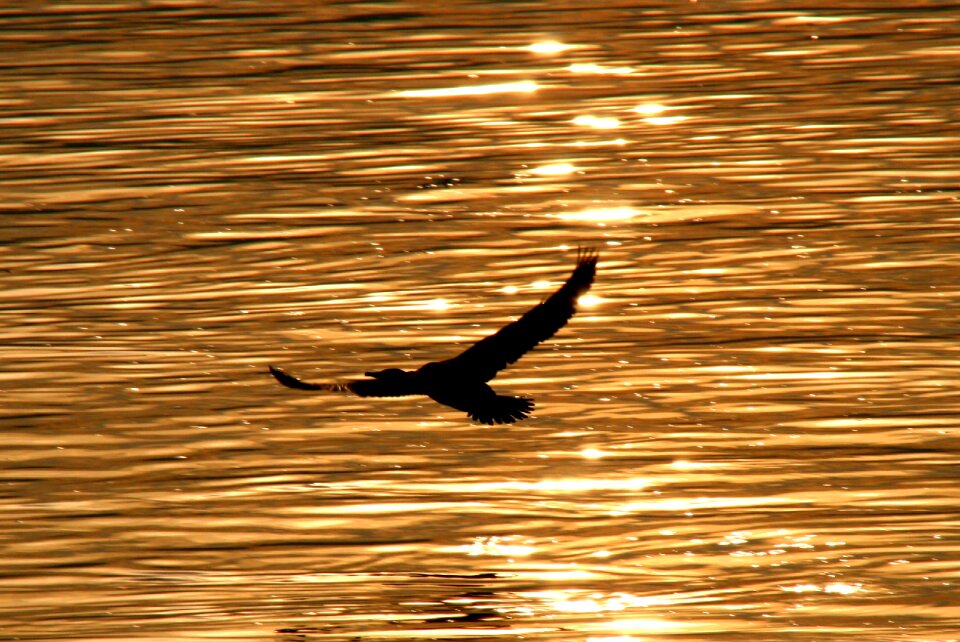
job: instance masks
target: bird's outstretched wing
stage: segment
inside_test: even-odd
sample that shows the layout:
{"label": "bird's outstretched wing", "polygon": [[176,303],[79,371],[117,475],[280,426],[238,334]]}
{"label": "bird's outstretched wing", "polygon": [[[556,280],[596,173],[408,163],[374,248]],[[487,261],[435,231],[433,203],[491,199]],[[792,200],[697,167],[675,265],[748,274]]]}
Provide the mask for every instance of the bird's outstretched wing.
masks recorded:
{"label": "bird's outstretched wing", "polygon": [[527,418],[533,410],[535,405],[533,399],[503,395],[498,395],[490,399],[485,400],[466,411],[472,420],[488,425],[501,424],[509,424]]}
{"label": "bird's outstretched wing", "polygon": [[304,381],[287,373],[280,368],[270,365],[269,371],[279,383],[287,387],[300,390],[314,391],[351,392],[361,397],[379,397],[408,396],[414,393],[399,388],[392,383],[374,379],[365,379],[352,381],[344,383],[312,383]]}
{"label": "bird's outstretched wing", "polygon": [[516,361],[541,342],[549,338],[565,325],[575,312],[577,299],[591,288],[595,275],[599,253],[593,248],[579,251],[577,265],[572,274],[560,288],[544,301],[527,312],[520,318],[493,334],[481,340],[456,357],[450,359],[446,363],[482,381],[488,381],[496,376],[497,372]]}

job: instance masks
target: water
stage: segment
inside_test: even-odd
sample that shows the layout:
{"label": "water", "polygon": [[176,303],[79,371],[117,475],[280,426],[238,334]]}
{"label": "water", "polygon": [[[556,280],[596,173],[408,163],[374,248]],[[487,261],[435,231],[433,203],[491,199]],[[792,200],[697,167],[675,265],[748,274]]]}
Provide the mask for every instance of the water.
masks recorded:
{"label": "water", "polygon": [[[617,3],[601,8],[567,3],[194,3],[31,4],[3,9],[0,260],[2,499],[0,626],[4,640],[338,640],[497,638],[547,640],[960,640],[956,587],[958,567],[958,329],[957,71],[960,13],[943,3]],[[310,380],[348,379],[372,368],[409,367],[453,355],[539,301],[568,275],[580,244],[603,252],[593,299],[556,337],[496,379],[497,390],[536,397],[536,417],[509,427],[481,427],[426,399],[371,400],[282,389],[265,371],[272,362]]]}

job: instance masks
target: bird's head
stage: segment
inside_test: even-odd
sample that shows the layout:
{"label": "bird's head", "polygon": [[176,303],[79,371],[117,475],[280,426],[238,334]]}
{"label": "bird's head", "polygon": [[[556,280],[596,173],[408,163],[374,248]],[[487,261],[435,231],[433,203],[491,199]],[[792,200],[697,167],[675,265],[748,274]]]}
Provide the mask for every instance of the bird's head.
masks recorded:
{"label": "bird's head", "polygon": [[383,381],[397,381],[405,379],[410,373],[398,368],[390,368],[378,371],[370,371],[365,373],[365,376],[374,378]]}

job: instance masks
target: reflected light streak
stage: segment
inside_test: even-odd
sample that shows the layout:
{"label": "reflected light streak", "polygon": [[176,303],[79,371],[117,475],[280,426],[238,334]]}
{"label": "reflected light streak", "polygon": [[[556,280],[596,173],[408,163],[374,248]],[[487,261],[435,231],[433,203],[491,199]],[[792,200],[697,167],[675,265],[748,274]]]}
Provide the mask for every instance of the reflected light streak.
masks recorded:
{"label": "reflected light streak", "polygon": [[608,453],[597,449],[591,448],[582,449],[579,454],[583,457],[587,459],[599,459],[608,455]]}
{"label": "reflected light streak", "polygon": [[856,593],[862,591],[862,585],[841,583],[832,583],[825,585],[824,592],[829,593],[833,593],[845,595]]}
{"label": "reflected light streak", "polygon": [[[621,612],[634,609],[668,605],[670,601],[666,596],[639,596],[627,593],[605,593],[571,589],[520,593],[524,597],[541,601],[546,607],[556,612],[582,614]],[[637,618],[623,617],[608,621],[600,620],[590,627],[626,633],[640,632],[645,633],[685,627],[684,623],[654,618]],[[635,640],[630,635],[612,635],[610,636],[591,636],[588,640]]]}
{"label": "reflected light streak", "polygon": [[437,298],[422,304],[422,309],[437,311],[444,311],[450,308],[450,304],[447,300],[442,298]]}
{"label": "reflected light streak", "polygon": [[564,570],[558,571],[538,570],[535,575],[539,580],[550,581],[576,581],[581,580],[596,579],[598,575],[586,570]]}
{"label": "reflected light streak", "polygon": [[773,373],[745,374],[737,376],[738,379],[751,380],[822,380],[848,378],[879,377],[888,377],[890,373],[880,372],[848,372],[825,371],[821,372],[807,372]]}
{"label": "reflected light streak", "polygon": [[688,273],[692,274],[703,275],[722,275],[727,273],[729,269],[723,268],[702,268],[700,269],[689,270]]}
{"label": "reflected light streak", "polygon": [[596,129],[611,129],[620,127],[620,120],[614,117],[598,117],[590,115],[582,115],[574,118],[571,122],[576,125],[590,127]]}
{"label": "reflected light streak", "polygon": [[643,121],[648,124],[653,125],[670,125],[685,121],[688,118],[684,116],[661,116],[669,108],[659,103],[647,103],[635,107],[633,111],[644,116]]}
{"label": "reflected light streak", "polygon": [[530,174],[541,176],[553,176],[568,175],[578,170],[574,165],[567,163],[554,163],[540,166],[529,170]]}
{"label": "reflected light streak", "polygon": [[[397,305],[374,305],[370,308],[377,312],[383,313],[393,311],[408,311],[412,310],[423,311],[444,311],[450,309],[453,305],[447,299],[440,298],[430,300],[417,302],[405,303]],[[371,295],[365,300],[375,303],[382,303],[391,301],[397,297],[385,295]]]}
{"label": "reflected light streak", "polygon": [[586,294],[578,298],[578,306],[585,308],[591,308],[596,307],[605,301],[604,299],[596,295]]}
{"label": "reflected light streak", "polygon": [[676,460],[669,465],[676,470],[684,471],[723,467],[729,466],[729,464],[717,462],[693,462],[685,460]]}
{"label": "reflected light streak", "polygon": [[621,611],[631,608],[644,608],[669,604],[669,600],[659,596],[638,596],[628,593],[612,593],[592,592],[587,595],[587,591],[572,589],[564,589],[530,592],[524,592],[522,596],[543,601],[551,610],[573,613],[593,613]]}
{"label": "reflected light streak", "polygon": [[572,64],[567,68],[569,72],[576,73],[603,74],[624,75],[632,73],[634,69],[628,66],[614,67],[606,67],[593,63],[579,63],[577,64]]}
{"label": "reflected light streak", "polygon": [[535,482],[524,482],[518,481],[471,484],[470,488],[478,492],[484,492],[510,490],[542,491],[549,492],[579,492],[617,490],[638,490],[647,488],[653,484],[652,480],[647,478],[605,479],[583,479],[571,478],[569,479],[547,479]]}
{"label": "reflected light streak", "polygon": [[471,544],[462,546],[457,549],[471,556],[480,556],[484,555],[493,556],[516,557],[523,557],[528,556],[536,552],[536,548],[532,546],[520,544],[509,544],[510,541],[517,538],[513,536],[493,536],[489,537],[476,537]]}
{"label": "reflected light streak", "polygon": [[612,509],[612,514],[627,514],[635,512],[660,511],[687,512],[703,509],[714,509],[810,503],[808,500],[774,497],[764,497],[699,497],[683,499],[654,499],[645,501],[631,502]]}
{"label": "reflected light streak", "polygon": [[814,592],[819,592],[846,595],[854,594],[863,590],[862,585],[837,582],[827,584],[822,587],[816,584],[802,584],[780,587],[784,591],[797,593]]}
{"label": "reflected light streak", "polygon": [[620,619],[610,622],[610,627],[620,630],[635,631],[647,633],[655,631],[660,631],[685,627],[684,623],[678,622],[673,622],[648,618],[633,618],[629,619]]}
{"label": "reflected light streak", "polygon": [[654,117],[644,118],[643,121],[648,124],[661,126],[677,124],[686,121],[688,117],[682,116],[665,116],[661,117]]}
{"label": "reflected light streak", "polygon": [[517,81],[519,82],[501,83],[486,85],[456,87],[400,91],[399,95],[403,97],[446,97],[480,95],[516,92],[529,93],[535,91],[541,87],[535,81]]}
{"label": "reflected light streak", "polygon": [[569,220],[589,222],[596,222],[617,221],[630,220],[642,212],[630,207],[623,206],[623,207],[597,208],[588,209],[577,212],[560,213],[555,217],[563,220]]}
{"label": "reflected light streak", "polygon": [[616,138],[618,139],[587,141],[578,141],[564,144],[567,146],[571,146],[579,148],[588,147],[594,147],[611,145],[618,146],[622,146],[627,144],[631,141],[623,138]]}
{"label": "reflected light streak", "polygon": [[655,103],[645,103],[634,108],[633,111],[646,116],[652,116],[660,114],[667,110],[667,107],[661,104]]}
{"label": "reflected light streak", "polygon": [[556,41],[541,41],[530,45],[526,48],[532,53],[545,54],[549,54],[560,53],[573,47]]}

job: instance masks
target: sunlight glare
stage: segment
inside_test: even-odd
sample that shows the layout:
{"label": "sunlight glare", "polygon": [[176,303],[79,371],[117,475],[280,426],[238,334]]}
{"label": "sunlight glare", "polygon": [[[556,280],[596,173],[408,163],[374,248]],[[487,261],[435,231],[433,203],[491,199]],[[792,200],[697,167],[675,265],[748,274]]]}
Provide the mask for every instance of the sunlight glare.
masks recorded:
{"label": "sunlight glare", "polygon": [[861,591],[862,587],[858,585],[839,582],[836,582],[825,585],[824,592],[845,595],[856,593]]}
{"label": "sunlight glare", "polygon": [[604,299],[596,295],[589,294],[585,294],[578,298],[578,305],[583,308],[592,308],[597,306],[604,302]]}
{"label": "sunlight glare", "polygon": [[517,81],[519,82],[499,83],[495,84],[414,90],[401,91],[398,95],[405,97],[446,97],[480,95],[517,92],[529,93],[537,90],[540,86],[535,81]]}
{"label": "sunlight glare", "polygon": [[685,460],[675,460],[669,465],[674,469],[683,471],[698,470],[709,468],[714,468],[728,466],[728,464],[716,462],[697,462]]}
{"label": "sunlight glare", "polygon": [[446,299],[438,298],[414,306],[415,309],[429,310],[434,311],[444,311],[449,309],[451,305]]}
{"label": "sunlight glare", "polygon": [[660,126],[663,125],[670,125],[685,121],[688,118],[684,116],[665,116],[661,115],[670,108],[661,104],[655,103],[645,103],[634,108],[633,111],[644,116],[643,121],[648,124]]}
{"label": "sunlight glare", "polygon": [[639,596],[628,593],[615,592],[613,593],[591,592],[575,589],[559,589],[525,593],[523,596],[541,600],[552,610],[573,613],[592,613],[622,611],[631,608],[644,608],[663,605],[669,602],[662,597],[654,596]]}
{"label": "sunlight glare", "polygon": [[572,121],[573,124],[581,126],[590,127],[596,129],[611,129],[620,127],[620,120],[614,117],[600,117],[589,115],[576,116]]}
{"label": "sunlight glare", "polygon": [[592,208],[575,212],[562,213],[555,216],[563,220],[570,220],[588,222],[595,222],[618,221],[628,220],[640,214],[641,212],[631,207],[625,206],[620,207]]}
{"label": "sunlight glare", "polygon": [[635,619],[629,619],[615,620],[610,623],[611,627],[621,630],[634,631],[649,633],[649,632],[673,629],[685,626],[680,622],[673,622],[648,618],[641,619],[636,617]]}
{"label": "sunlight glare", "polygon": [[543,41],[531,44],[527,48],[531,53],[548,54],[560,53],[572,47],[566,44],[550,40],[552,41]]}
{"label": "sunlight glare", "polygon": [[573,165],[569,163],[554,163],[552,164],[543,165],[529,170],[530,174],[541,176],[554,176],[567,175],[577,171],[577,168]]}
{"label": "sunlight glare", "polygon": [[806,503],[806,500],[787,498],[765,497],[692,497],[684,499],[654,499],[630,502],[616,507],[612,512],[620,515],[638,512],[661,511],[684,513],[699,510],[715,510],[723,508],[736,508],[760,506],[783,505]]}
{"label": "sunlight glare", "polygon": [[571,143],[564,143],[564,145],[579,148],[605,146],[613,145],[614,146],[623,146],[631,142],[627,139],[621,138],[615,138],[617,139],[603,140],[579,141],[575,141]]}
{"label": "sunlight glare", "polygon": [[535,547],[521,544],[510,544],[509,542],[517,538],[514,536],[498,536],[482,537],[475,537],[471,544],[459,547],[460,550],[471,556],[479,556],[484,555],[510,557],[524,557],[532,554],[537,551]]}
{"label": "sunlight glare", "polygon": [[575,63],[567,67],[568,71],[575,73],[604,74],[610,74],[623,75],[633,73],[633,68],[627,66],[617,67],[606,67],[593,63]]}
{"label": "sunlight glare", "polygon": [[634,108],[633,111],[646,116],[652,116],[663,113],[667,109],[664,105],[656,103],[645,103]]}
{"label": "sunlight glare", "polygon": [[587,459],[599,459],[607,455],[609,453],[593,448],[586,448],[580,451],[581,456]]}
{"label": "sunlight glare", "polygon": [[780,587],[784,591],[797,593],[818,592],[847,595],[862,591],[862,586],[855,584],[851,584],[839,582],[835,582],[827,584],[822,587],[812,583]]}
{"label": "sunlight glare", "polygon": [[687,120],[686,116],[664,116],[660,117],[651,117],[643,119],[645,123],[652,125],[673,125]]}
{"label": "sunlight glare", "polygon": [[635,478],[611,479],[568,478],[546,479],[534,482],[513,481],[484,483],[471,485],[471,488],[479,492],[491,492],[514,491],[579,493],[598,491],[622,490],[638,490],[645,489],[651,486],[653,482],[648,478]]}

